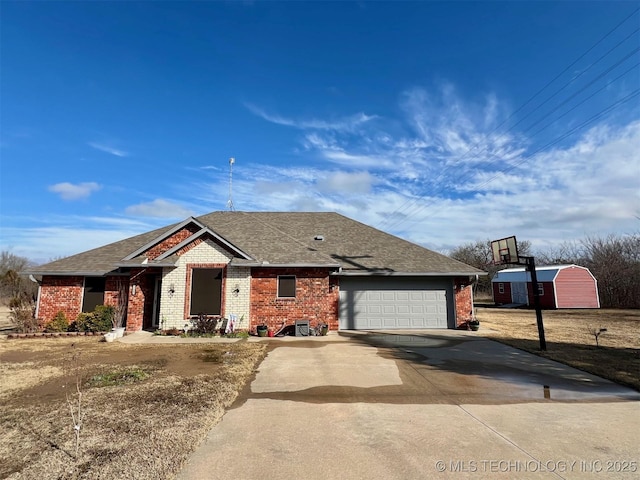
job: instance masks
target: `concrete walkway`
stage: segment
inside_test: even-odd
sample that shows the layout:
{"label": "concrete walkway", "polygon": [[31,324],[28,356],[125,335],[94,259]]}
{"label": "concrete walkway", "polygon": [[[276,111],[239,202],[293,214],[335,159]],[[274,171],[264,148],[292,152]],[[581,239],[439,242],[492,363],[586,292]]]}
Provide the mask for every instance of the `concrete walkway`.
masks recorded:
{"label": "concrete walkway", "polygon": [[316,343],[312,340],[275,343],[250,386],[190,459],[178,479],[330,479],[523,478],[637,478],[640,465],[640,393],[568,367],[465,332],[440,331],[435,333],[410,335],[360,334],[333,336]]}

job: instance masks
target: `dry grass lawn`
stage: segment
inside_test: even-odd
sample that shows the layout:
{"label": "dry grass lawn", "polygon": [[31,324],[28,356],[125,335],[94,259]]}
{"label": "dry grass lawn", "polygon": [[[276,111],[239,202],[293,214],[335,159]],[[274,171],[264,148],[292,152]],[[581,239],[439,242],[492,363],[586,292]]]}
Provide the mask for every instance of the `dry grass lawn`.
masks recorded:
{"label": "dry grass lawn", "polygon": [[[174,477],[188,456],[203,439],[210,428],[217,423],[255,371],[256,366],[265,354],[266,345],[257,343],[170,345],[134,345],[100,343],[95,337],[94,338],[55,339],[0,340],[0,402],[2,409],[0,420],[0,478],[22,479],[77,478],[106,479],[162,479]],[[66,392],[77,406],[74,383],[79,374],[82,379],[82,407],[84,415],[77,457],[75,453],[74,432]],[[80,360],[77,364],[71,359],[74,355]]]}
{"label": "dry grass lawn", "polygon": [[[543,310],[543,320],[547,345],[547,352],[541,352],[539,342],[535,311],[525,309],[485,308],[477,307],[477,316],[481,323],[480,333],[488,337],[524,350],[529,351],[628,386],[640,391],[640,310],[595,309],[591,310]],[[603,328],[608,330],[599,336],[599,348],[592,332]]]}

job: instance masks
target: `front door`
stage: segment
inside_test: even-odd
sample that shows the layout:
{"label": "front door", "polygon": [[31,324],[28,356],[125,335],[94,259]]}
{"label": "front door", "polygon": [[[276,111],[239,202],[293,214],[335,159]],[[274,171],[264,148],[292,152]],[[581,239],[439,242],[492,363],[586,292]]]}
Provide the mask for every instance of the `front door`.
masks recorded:
{"label": "front door", "polygon": [[159,323],[160,311],[160,300],[161,296],[162,278],[156,275],[154,283],[154,299],[152,313],[152,328],[159,329],[160,321]]}

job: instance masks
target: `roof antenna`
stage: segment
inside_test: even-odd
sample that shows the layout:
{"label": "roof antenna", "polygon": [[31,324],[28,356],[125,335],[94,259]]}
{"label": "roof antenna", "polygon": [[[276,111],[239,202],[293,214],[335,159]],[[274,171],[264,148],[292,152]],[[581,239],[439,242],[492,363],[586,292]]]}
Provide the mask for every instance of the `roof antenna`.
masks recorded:
{"label": "roof antenna", "polygon": [[236,158],[232,157],[229,160],[229,195],[227,205],[228,210],[231,211],[235,211],[232,198],[232,180],[233,164],[235,163],[235,159]]}

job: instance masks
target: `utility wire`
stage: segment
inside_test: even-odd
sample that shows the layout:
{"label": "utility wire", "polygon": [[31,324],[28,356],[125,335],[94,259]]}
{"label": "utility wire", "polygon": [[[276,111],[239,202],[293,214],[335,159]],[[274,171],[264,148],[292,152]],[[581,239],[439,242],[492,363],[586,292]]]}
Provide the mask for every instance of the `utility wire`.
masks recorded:
{"label": "utility wire", "polygon": [[482,187],[487,185],[497,178],[500,174],[504,174],[523,164],[535,155],[558,143],[563,140],[612,111],[616,108],[636,97],[640,95],[640,88],[638,88],[625,97],[610,105],[604,109],[590,117],[585,121],[548,143],[527,155],[521,160],[513,164],[506,169],[499,172],[484,182],[477,186],[474,190],[475,191]]}
{"label": "utility wire", "polygon": [[[520,161],[513,164],[507,168],[495,173],[491,178],[474,188],[474,191],[478,191],[478,189],[496,179],[501,174],[508,173],[516,167],[521,165],[538,153],[547,148],[554,145],[559,142],[623,104],[629,101],[640,94],[640,87],[620,100],[615,102],[599,112],[590,117],[585,121],[557,138],[523,157]],[[433,205],[433,200],[426,204],[414,206],[414,210],[411,215],[414,216],[429,206]],[[532,137],[547,128],[560,118],[570,112],[565,112],[562,116],[555,119],[536,132]],[[614,81],[621,78],[637,67],[640,63],[638,63],[617,77]],[[399,219],[388,228],[395,227],[403,223],[409,215]],[[457,181],[463,182],[469,179],[472,173],[468,173],[462,177]],[[573,107],[571,110],[576,108],[590,98],[590,96],[579,104]],[[599,90],[607,88],[607,84]],[[427,218],[431,215],[428,215],[422,218]],[[592,96],[599,92],[594,92]],[[492,164],[498,163],[494,161]]]}
{"label": "utility wire", "polygon": [[[523,117],[499,136],[496,140],[501,139],[523,121],[584,74],[592,68],[640,30],[640,26],[592,63],[578,75],[574,77],[557,90],[550,96]],[[568,102],[619,65],[639,51],[640,48],[636,48],[600,74],[590,82],[568,98],[555,108],[548,112],[522,132],[523,134],[546,118],[552,113]],[[407,206],[407,217],[410,209],[416,207],[417,203],[421,198],[416,199],[408,199],[395,211],[390,215],[392,216],[402,210]],[[466,158],[470,152],[481,144],[478,142],[468,149],[462,156],[457,159],[456,163],[460,162]],[[452,165],[447,165],[433,182],[434,184],[444,177]],[[471,158],[479,158],[480,154],[485,152],[490,148],[486,145],[483,149],[475,153]],[[486,135],[488,136],[495,132],[497,128],[505,123],[508,118]],[[388,218],[381,223],[386,223]],[[387,225],[388,229],[392,225]]]}
{"label": "utility wire", "polygon": [[[513,164],[507,168],[496,173],[487,180],[475,187],[473,191],[479,191],[480,188],[490,183],[502,174],[506,174],[524,163],[538,153],[554,145],[568,137],[577,131],[592,123],[621,105],[629,101],[640,94],[640,88],[635,90],[625,97],[612,104],[590,117],[586,121],[571,129],[555,139],[523,157],[520,161]],[[413,216],[425,208],[433,204],[433,201],[425,205],[420,206],[413,214]],[[620,78],[640,64],[637,64],[626,72],[617,78]],[[468,179],[470,175],[467,175],[459,180],[462,182]],[[554,122],[551,122],[541,129],[540,131],[544,130]],[[423,219],[432,216],[426,214]]]}
{"label": "utility wire", "polygon": [[[640,50],[640,48],[638,48],[628,54],[623,58],[607,69],[572,95],[541,117],[535,122],[521,132],[525,133],[535,126],[551,116],[552,114],[588,88],[627,59]],[[601,91],[606,88],[638,66],[638,64],[636,64],[614,79],[608,82],[602,87],[562,114],[546,125],[535,133],[530,136],[531,139],[547,128],[560,118],[565,116]],[[497,159],[487,164],[487,168],[492,167],[504,159],[494,154],[488,155]],[[458,181],[463,181],[467,178],[464,177]]]}
{"label": "utility wire", "polygon": [[[491,131],[486,135],[489,136],[502,126],[565,73],[608,37],[622,25],[640,10],[640,7],[637,8],[610,30],[575,60],[528,99],[508,117]],[[510,131],[517,125],[550,100],[603,59],[639,31],[640,28],[637,28],[596,60],[592,63],[578,75],[573,78],[519,121],[502,134],[500,138]],[[418,198],[406,200],[403,204],[390,214],[377,225],[378,228],[385,224],[390,228],[404,221],[404,219],[410,215],[410,210],[415,208],[420,199],[425,197],[422,196]],[[636,49],[630,53],[581,89],[581,90],[567,99],[559,106],[549,112],[532,125],[528,127],[526,131],[530,129],[577,95],[640,49]],[[458,160],[458,162],[463,159],[472,151],[479,146],[481,142],[479,141],[464,153]],[[407,212],[405,218],[391,220],[394,215],[405,209],[405,206]],[[438,182],[451,167],[451,164],[444,169],[433,182],[434,184]],[[472,158],[477,158],[482,152],[487,150],[487,146],[481,151],[476,153]],[[419,211],[425,206],[418,206]],[[537,132],[538,133],[548,127],[545,127]]]}
{"label": "utility wire", "polygon": [[[502,174],[506,174],[524,163],[535,155],[560,142],[590,124],[617,108],[623,104],[640,95],[640,87],[623,98],[612,104],[590,117],[585,121],[534,151],[524,157],[519,161],[511,165],[507,168],[495,174],[487,180],[474,187],[473,191],[478,192],[479,189],[487,185],[497,178]],[[428,214],[422,218],[427,218],[432,215]],[[425,208],[430,205],[426,205],[421,208]]]}
{"label": "utility wire", "polygon": [[640,66],[640,62],[638,62],[620,75],[603,86],[599,89],[594,92],[588,97],[583,100],[570,109],[565,112],[561,115],[557,117],[550,123],[533,133],[532,136],[535,136],[539,133],[547,128],[551,125],[556,121],[565,116],[572,111],[590,99],[598,93],[607,88],[618,80],[625,76],[630,72],[639,66]]}
{"label": "utility wire", "polygon": [[[610,81],[587,97],[570,109],[555,119],[554,121],[556,121],[575,109],[612,84],[629,73],[631,71],[639,66],[640,62],[634,65],[617,77]],[[552,113],[556,111],[570,101],[600,78],[599,76],[580,90],[568,98],[563,102],[550,111],[544,116],[539,119],[524,130],[523,133],[525,133],[538,124]],[[613,67],[607,71],[602,73],[607,73],[615,67]],[[534,136],[545,128],[537,131]]]}

